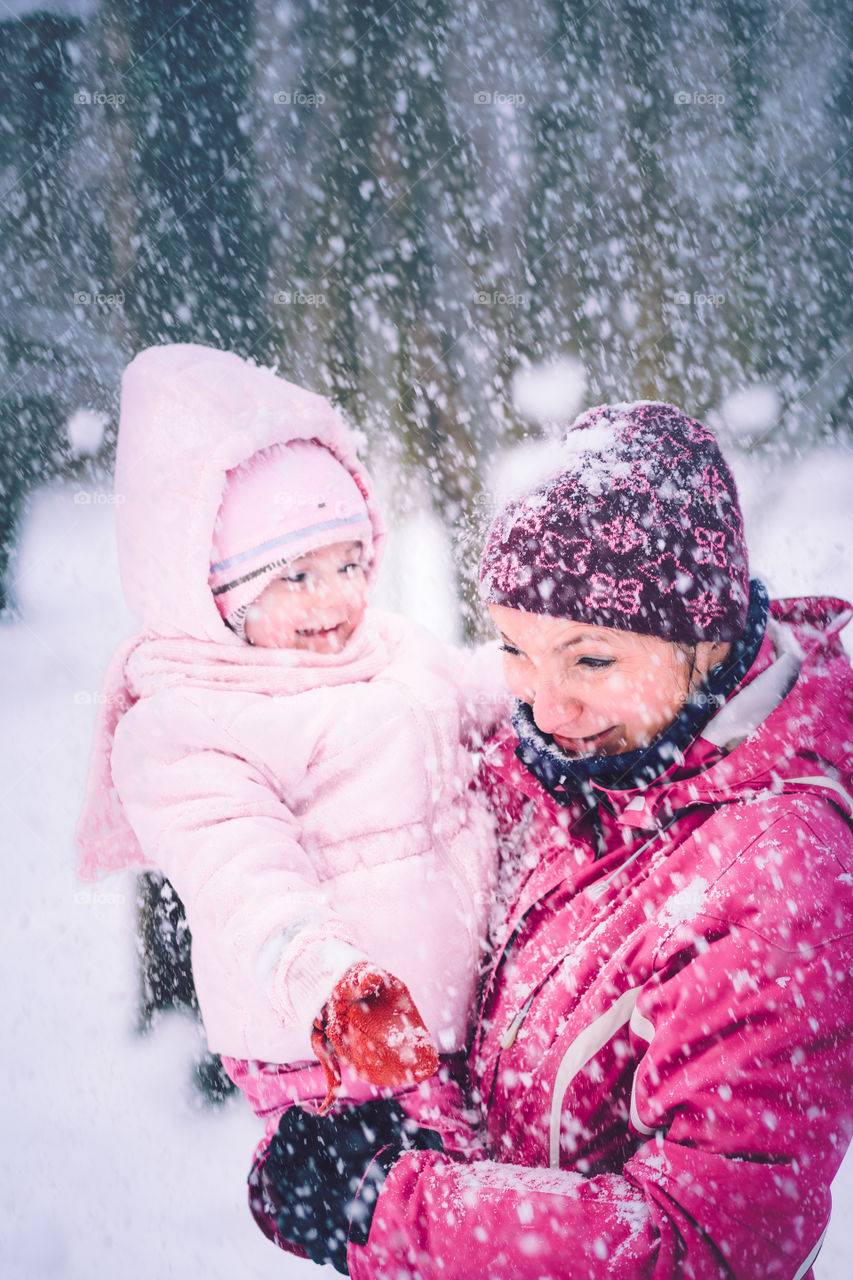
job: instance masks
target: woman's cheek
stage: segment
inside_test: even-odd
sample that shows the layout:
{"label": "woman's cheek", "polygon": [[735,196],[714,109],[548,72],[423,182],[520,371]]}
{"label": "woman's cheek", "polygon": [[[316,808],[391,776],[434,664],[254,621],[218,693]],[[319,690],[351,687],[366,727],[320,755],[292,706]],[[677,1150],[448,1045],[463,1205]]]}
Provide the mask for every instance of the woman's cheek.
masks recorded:
{"label": "woman's cheek", "polygon": [[643,691],[638,682],[635,675],[620,670],[612,674],[607,682],[606,689],[606,699],[615,712],[626,712],[630,710],[638,698],[642,696]]}

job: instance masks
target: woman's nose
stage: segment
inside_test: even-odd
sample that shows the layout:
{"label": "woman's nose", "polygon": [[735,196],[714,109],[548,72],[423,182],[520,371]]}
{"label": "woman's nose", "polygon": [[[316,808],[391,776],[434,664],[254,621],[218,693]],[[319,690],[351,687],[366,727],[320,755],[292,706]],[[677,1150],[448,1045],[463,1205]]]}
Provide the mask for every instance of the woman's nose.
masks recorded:
{"label": "woman's nose", "polygon": [[565,683],[550,677],[544,677],[539,679],[536,685],[532,702],[533,718],[539,729],[548,734],[571,728],[584,708],[579,700],[568,693]]}

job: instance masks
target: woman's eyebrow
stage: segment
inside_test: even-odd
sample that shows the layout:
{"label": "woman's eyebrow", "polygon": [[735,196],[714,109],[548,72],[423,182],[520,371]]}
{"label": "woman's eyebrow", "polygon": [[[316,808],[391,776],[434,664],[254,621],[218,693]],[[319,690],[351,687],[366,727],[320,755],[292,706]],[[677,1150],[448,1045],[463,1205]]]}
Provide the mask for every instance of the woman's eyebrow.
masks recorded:
{"label": "woman's eyebrow", "polygon": [[560,644],[556,648],[556,652],[560,652],[566,649],[572,648],[585,643],[609,643],[606,639],[591,633],[581,633],[581,634],[566,641]]}
{"label": "woman's eyebrow", "polygon": [[[571,638],[555,646],[554,652],[559,653],[585,643],[604,644],[609,643],[606,639],[591,633],[583,633]],[[517,643],[498,628],[498,637],[506,644],[520,652],[524,652]]]}
{"label": "woman's eyebrow", "polygon": [[500,640],[510,647],[522,652],[516,642],[506,635],[503,631],[498,628],[498,635]]}

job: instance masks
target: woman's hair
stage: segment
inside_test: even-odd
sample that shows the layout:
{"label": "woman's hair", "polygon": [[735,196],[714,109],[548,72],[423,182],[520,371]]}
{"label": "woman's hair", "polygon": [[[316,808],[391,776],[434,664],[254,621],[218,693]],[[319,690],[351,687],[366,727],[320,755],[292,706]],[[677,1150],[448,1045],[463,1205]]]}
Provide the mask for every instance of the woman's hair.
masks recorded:
{"label": "woman's hair", "polygon": [[555,474],[503,509],[487,535],[481,566],[481,595],[485,601],[517,609],[686,642],[735,640],[744,630],[748,601],[748,559],[736,484],[710,430],[670,405],[655,401],[594,407],[579,417],[564,439],[565,462]]}

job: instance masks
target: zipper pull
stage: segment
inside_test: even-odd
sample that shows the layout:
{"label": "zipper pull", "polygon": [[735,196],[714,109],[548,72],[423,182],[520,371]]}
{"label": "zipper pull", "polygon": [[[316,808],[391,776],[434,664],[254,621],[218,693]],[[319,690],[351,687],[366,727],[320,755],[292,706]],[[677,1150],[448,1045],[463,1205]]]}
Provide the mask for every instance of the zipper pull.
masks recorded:
{"label": "zipper pull", "polygon": [[532,1004],[535,995],[534,991],[527,999],[500,1040],[500,1046],[501,1050],[508,1050],[514,1043],[520,1028]]}

